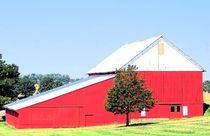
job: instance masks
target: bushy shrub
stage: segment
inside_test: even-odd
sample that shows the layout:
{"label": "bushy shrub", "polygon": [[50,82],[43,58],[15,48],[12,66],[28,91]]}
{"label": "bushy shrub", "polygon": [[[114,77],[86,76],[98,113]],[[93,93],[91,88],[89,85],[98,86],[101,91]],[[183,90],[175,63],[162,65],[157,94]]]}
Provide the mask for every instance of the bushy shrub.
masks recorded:
{"label": "bushy shrub", "polygon": [[204,116],[210,116],[210,107],[205,111]]}
{"label": "bushy shrub", "polygon": [[3,105],[7,104],[12,102],[12,101],[10,97],[6,97],[0,96],[0,109],[1,111],[3,109]]}

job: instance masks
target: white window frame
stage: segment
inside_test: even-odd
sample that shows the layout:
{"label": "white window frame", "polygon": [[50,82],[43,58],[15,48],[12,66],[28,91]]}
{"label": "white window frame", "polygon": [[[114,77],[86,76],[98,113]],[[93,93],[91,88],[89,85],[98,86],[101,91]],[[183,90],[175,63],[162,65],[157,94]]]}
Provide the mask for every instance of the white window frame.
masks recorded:
{"label": "white window frame", "polygon": [[188,106],[183,106],[183,116],[188,116]]}
{"label": "white window frame", "polygon": [[141,112],[141,117],[145,117],[146,116],[146,112],[144,107],[143,110]]}

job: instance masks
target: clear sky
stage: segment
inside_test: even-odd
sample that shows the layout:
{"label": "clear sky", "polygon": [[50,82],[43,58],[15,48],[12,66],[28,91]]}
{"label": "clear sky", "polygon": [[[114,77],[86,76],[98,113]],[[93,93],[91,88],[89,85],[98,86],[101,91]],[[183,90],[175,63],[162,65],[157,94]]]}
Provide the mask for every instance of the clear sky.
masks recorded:
{"label": "clear sky", "polygon": [[0,52],[7,63],[14,63],[18,65],[21,74],[35,73],[39,74],[55,73],[68,74],[73,78],[77,78],[84,77],[86,72],[96,65],[118,48],[124,44],[145,39],[159,35],[163,35],[195,60],[207,70],[204,74],[204,80],[210,80],[210,0],[173,0],[108,0],[73,0],[75,1],[67,0],[17,0],[0,0]]}

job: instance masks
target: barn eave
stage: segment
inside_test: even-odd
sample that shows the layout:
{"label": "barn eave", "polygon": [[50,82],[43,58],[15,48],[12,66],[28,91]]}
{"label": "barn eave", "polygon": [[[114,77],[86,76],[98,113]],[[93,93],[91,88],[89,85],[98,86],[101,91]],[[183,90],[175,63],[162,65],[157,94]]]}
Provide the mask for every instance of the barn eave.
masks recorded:
{"label": "barn eave", "polygon": [[53,89],[36,95],[28,97],[18,101],[2,106],[5,108],[8,109],[15,111],[26,107],[40,103],[66,94],[69,93],[73,92],[80,89],[97,83],[110,79],[115,77],[115,74],[111,74],[107,75],[100,75],[90,76],[86,78],[69,84]]}

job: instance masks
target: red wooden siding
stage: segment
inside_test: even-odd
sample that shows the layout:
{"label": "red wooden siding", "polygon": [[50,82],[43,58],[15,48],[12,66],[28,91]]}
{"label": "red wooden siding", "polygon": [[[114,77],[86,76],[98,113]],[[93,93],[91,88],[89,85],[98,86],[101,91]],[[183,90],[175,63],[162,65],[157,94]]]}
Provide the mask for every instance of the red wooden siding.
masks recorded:
{"label": "red wooden siding", "polygon": [[[16,117],[11,114],[8,114],[11,111],[7,110],[7,119],[8,124],[15,126],[17,128],[43,128],[66,127],[79,127],[99,125],[121,123],[125,123],[125,115],[114,115],[104,110],[104,101],[106,98],[106,90],[113,86],[113,78],[105,81],[89,86],[67,94],[33,105],[16,111],[18,116]],[[202,116],[202,106],[203,102],[202,89],[202,72],[174,72],[148,71],[140,72],[139,71],[139,75],[143,73],[146,80],[146,85],[153,89],[154,95],[158,99],[158,104],[151,111],[147,112],[145,118],[172,118],[170,111],[170,105],[175,104],[179,104],[181,108],[181,117],[183,117],[182,110],[182,106],[188,106],[188,115],[185,117]],[[130,118],[141,118],[140,113],[132,113]]]}
{"label": "red wooden siding", "polygon": [[18,127],[19,123],[19,116],[18,112],[14,111],[13,111],[6,109],[6,122],[10,125],[16,127],[14,128],[19,128],[19,125]]}
{"label": "red wooden siding", "polygon": [[148,86],[153,89],[154,95],[158,100],[159,104],[163,103],[172,104],[176,104],[180,103],[185,104],[201,104],[203,103],[202,80],[202,72],[162,72],[160,71],[156,72],[152,72],[146,71],[144,72],[139,72],[139,74],[143,74],[144,78],[145,76],[147,86]]}

